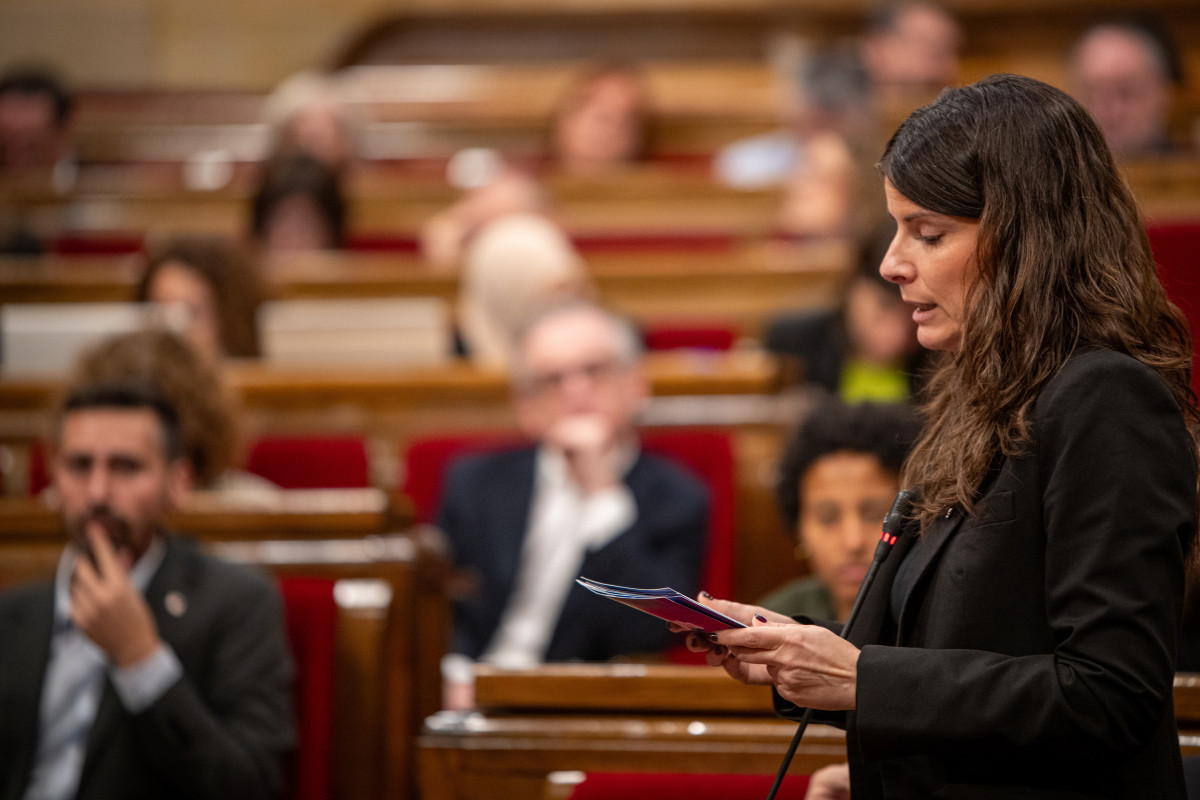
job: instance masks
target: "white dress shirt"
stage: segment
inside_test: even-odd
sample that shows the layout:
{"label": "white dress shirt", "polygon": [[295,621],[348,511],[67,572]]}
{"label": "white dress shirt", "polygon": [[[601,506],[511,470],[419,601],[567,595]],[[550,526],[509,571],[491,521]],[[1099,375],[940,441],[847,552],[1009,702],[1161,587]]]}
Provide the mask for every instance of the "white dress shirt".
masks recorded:
{"label": "white dress shirt", "polygon": [[[504,667],[526,667],[541,663],[568,593],[588,552],[600,549],[630,527],[636,519],[637,509],[629,488],[623,482],[586,496],[571,476],[564,456],[556,450],[541,448],[538,454],[529,530],[524,542],[514,592],[502,617],[500,625],[481,660]],[[636,453],[621,453],[622,474],[632,463]]]}

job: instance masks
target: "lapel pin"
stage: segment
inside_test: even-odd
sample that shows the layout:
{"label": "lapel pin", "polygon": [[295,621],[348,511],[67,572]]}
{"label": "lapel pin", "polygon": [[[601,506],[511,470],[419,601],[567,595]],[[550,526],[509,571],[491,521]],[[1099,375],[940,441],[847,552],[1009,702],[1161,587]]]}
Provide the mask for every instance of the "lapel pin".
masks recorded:
{"label": "lapel pin", "polygon": [[187,601],[184,595],[177,591],[171,591],[164,596],[164,606],[167,612],[173,616],[178,618],[183,616],[187,609]]}

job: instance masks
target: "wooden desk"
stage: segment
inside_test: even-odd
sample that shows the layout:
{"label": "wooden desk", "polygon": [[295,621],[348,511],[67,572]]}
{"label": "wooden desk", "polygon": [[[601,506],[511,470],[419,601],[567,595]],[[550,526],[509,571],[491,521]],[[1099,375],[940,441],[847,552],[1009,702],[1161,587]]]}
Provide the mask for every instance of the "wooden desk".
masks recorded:
{"label": "wooden desk", "polygon": [[[709,249],[657,249],[640,252],[635,246],[584,254],[602,300],[641,321],[701,319],[731,324],[745,336],[760,336],[768,319],[783,312],[832,305],[852,257],[850,246],[841,240],[800,244],[753,242]],[[459,282],[456,272],[434,270],[412,253],[319,253],[268,261],[262,268],[272,294],[280,298],[337,297],[438,297],[452,304],[458,296]],[[60,302],[123,301],[131,298],[141,268],[136,258],[125,256],[74,256],[37,259],[0,259],[0,302]]]}
{"label": "wooden desk", "polygon": [[[536,670],[509,672],[479,667],[476,689],[480,712],[470,716],[439,715],[427,720],[419,745],[421,795],[424,800],[469,800],[476,798],[541,799],[547,773],[560,770],[710,772],[774,774],[794,733],[796,724],[773,715],[768,688],[742,686],[714,668],[632,664],[628,665],[548,665]],[[826,726],[811,726],[803,741],[790,771],[803,775],[825,764],[844,760],[844,734]]]}
{"label": "wooden desk", "polygon": [[[468,800],[498,797],[541,799],[547,773],[560,770],[631,772],[775,773],[794,732],[795,724],[772,715],[769,689],[738,685],[717,668],[653,665],[549,665],[533,671],[502,671],[481,667],[476,687],[480,712],[471,716],[438,715],[427,720],[419,742],[422,800]],[[826,764],[845,760],[844,733],[828,726],[814,725],[807,730],[789,772],[804,775]],[[1195,732],[1200,719],[1200,675],[1181,675],[1176,678],[1175,701],[1184,755],[1200,754],[1200,739]]]}
{"label": "wooden desk", "polygon": [[[405,503],[396,501],[380,488],[360,489],[282,490],[270,500],[247,505],[237,505],[205,492],[194,492],[187,500],[184,507],[172,514],[168,527],[179,533],[211,541],[241,541],[268,538],[308,539],[359,538],[382,534],[411,525],[411,511]],[[59,548],[64,542],[59,513],[40,499],[24,497],[0,497],[0,537],[5,543],[24,542],[48,542]]]}
{"label": "wooden desk", "polygon": [[[721,231],[732,235],[759,236],[770,231],[782,196],[778,189],[743,191],[722,186],[703,170],[662,167],[649,165],[594,179],[550,175],[546,177],[547,202],[552,212],[569,233]],[[199,190],[180,185],[179,174],[158,170],[131,179],[119,168],[91,171],[74,187],[63,193],[32,179],[0,181],[0,204],[20,211],[35,231],[204,232],[240,235],[248,228],[254,177],[246,170],[233,172],[240,180],[217,189]],[[426,221],[455,202],[461,194],[441,178],[378,169],[351,180],[345,190],[349,234],[385,232],[414,235]],[[161,177],[161,183],[150,179],[151,174]]]}

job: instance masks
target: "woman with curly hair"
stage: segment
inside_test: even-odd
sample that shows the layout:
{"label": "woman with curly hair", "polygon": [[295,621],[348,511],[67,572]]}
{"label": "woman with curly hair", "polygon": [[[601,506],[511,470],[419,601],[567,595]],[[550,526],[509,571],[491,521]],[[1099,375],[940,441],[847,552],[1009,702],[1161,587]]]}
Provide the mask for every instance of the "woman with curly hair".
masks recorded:
{"label": "woman with curly hair", "polygon": [[269,481],[234,468],[239,456],[240,436],[236,405],[214,365],[205,359],[180,335],[159,328],[113,336],[82,355],[70,380],[71,387],[112,382],[144,383],[169,402],[178,414],[185,452],[193,471],[193,484],[199,489],[223,493],[228,498],[255,500],[276,489]]}
{"label": "woman with curly hair", "polygon": [[183,308],[186,318],[186,337],[201,355],[214,363],[224,357],[257,357],[260,353],[256,314],[263,299],[263,288],[255,265],[239,251],[231,241],[219,237],[192,236],[171,239],[152,246],[146,267],[135,289],[135,299],[140,302],[150,302]]}

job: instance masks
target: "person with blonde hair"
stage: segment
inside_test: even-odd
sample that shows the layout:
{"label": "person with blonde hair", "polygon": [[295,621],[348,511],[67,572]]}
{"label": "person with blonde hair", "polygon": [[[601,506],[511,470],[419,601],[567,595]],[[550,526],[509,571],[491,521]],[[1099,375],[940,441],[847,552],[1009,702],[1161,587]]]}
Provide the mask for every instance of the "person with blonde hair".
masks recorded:
{"label": "person with blonde hair", "polygon": [[520,325],[541,306],[565,297],[589,297],[592,293],[592,285],[585,264],[566,235],[550,220],[538,214],[513,214],[498,219],[485,226],[469,245],[463,266],[458,308],[459,331],[464,352],[474,363],[502,368],[510,362],[516,333]]}
{"label": "person with blonde hair", "polygon": [[359,158],[360,140],[365,122],[365,113],[361,104],[355,104],[347,80],[339,75],[305,71],[291,76],[276,87],[264,104],[263,117],[271,132],[271,140],[267,159],[306,154],[318,159],[336,174],[342,175],[349,171]]}

